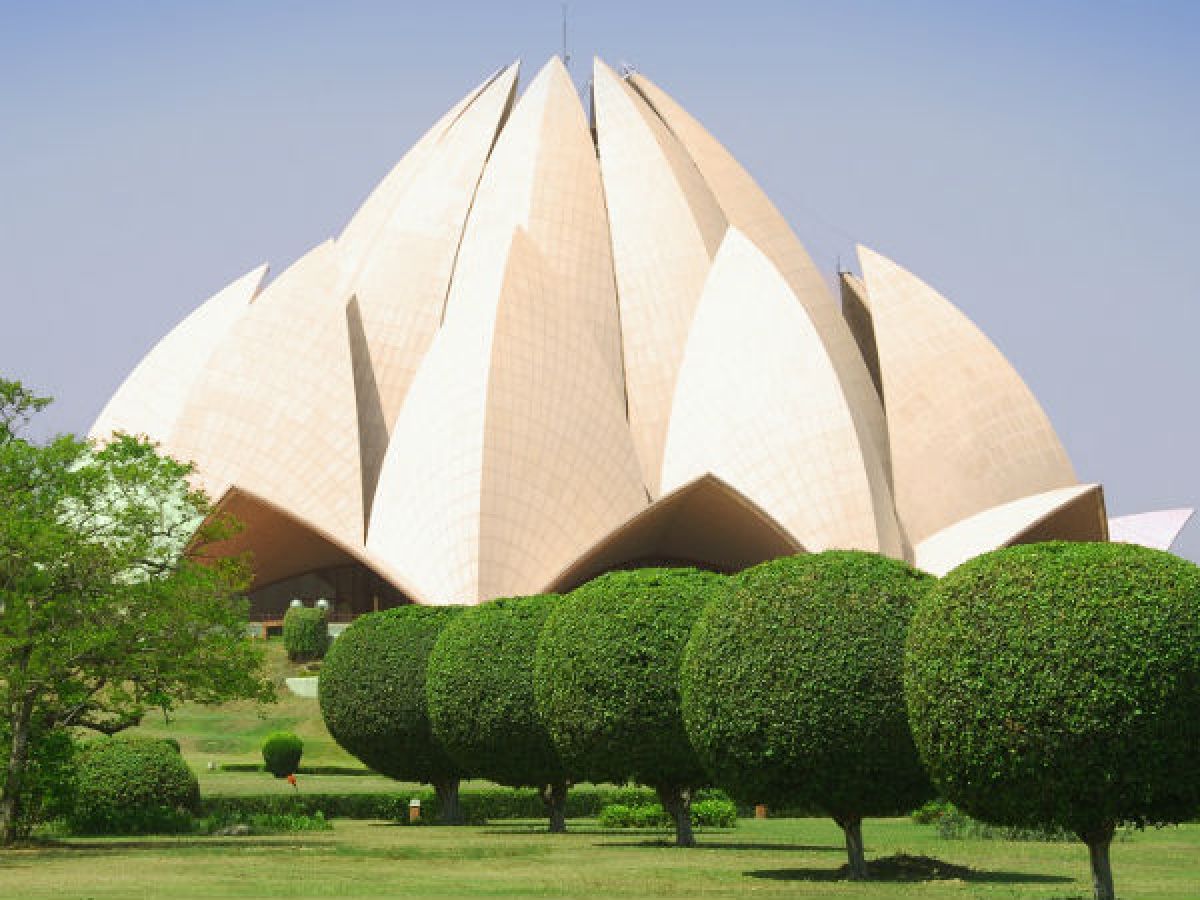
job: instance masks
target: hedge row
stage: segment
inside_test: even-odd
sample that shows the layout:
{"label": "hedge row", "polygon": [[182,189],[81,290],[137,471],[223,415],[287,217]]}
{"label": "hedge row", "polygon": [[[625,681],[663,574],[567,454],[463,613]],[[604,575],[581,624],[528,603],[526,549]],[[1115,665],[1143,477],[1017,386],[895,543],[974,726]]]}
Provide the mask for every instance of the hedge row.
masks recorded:
{"label": "hedge row", "polygon": [[[433,820],[441,813],[434,789],[422,788],[403,793],[326,794],[305,794],[299,793],[205,798],[201,800],[201,816],[312,815],[320,812],[327,818],[408,820],[409,799],[416,798],[422,802],[422,819]],[[545,816],[545,808],[539,792],[534,789],[483,788],[461,790],[459,797],[464,818],[467,822],[480,823],[490,820],[541,818]],[[598,787],[584,786],[572,789],[567,796],[566,806],[567,816],[573,818],[596,817],[604,807],[615,804],[642,806],[658,802],[654,790],[632,787]]]}
{"label": "hedge row", "polygon": [[[295,774],[304,775],[337,776],[370,776],[378,774],[371,770],[362,767],[317,765],[311,766],[300,765]],[[227,772],[266,773],[265,765],[261,763],[226,763],[219,766],[220,771]]]}

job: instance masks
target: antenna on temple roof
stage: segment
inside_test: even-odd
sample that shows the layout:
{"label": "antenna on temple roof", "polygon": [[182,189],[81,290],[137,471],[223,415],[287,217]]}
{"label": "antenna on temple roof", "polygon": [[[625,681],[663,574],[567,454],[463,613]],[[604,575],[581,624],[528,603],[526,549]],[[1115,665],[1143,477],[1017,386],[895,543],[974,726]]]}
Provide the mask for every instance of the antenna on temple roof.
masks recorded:
{"label": "antenna on temple roof", "polygon": [[567,30],[568,6],[565,2],[561,4],[562,14],[562,51],[561,55],[565,67],[569,68],[571,58],[568,51]]}

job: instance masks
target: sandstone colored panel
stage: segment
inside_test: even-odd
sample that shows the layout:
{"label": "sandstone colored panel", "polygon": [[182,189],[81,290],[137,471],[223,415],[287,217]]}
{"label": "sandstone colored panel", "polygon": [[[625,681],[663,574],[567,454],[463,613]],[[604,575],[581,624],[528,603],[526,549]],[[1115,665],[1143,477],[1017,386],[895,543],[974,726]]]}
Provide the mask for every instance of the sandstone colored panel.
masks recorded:
{"label": "sandstone colored panel", "polygon": [[213,352],[256,296],[268,269],[264,264],[233,282],[201,305],[164,337],[140,362],[109,401],[91,428],[90,436],[102,440],[116,432],[143,435],[163,445],[170,452],[169,439],[189,393]]}
{"label": "sandstone colored panel", "polygon": [[314,249],[269,285],[237,322],[210,358],[186,405],[170,444],[183,457],[197,461],[210,496],[220,497],[233,484],[351,547],[363,543],[363,510],[355,395],[344,299],[336,296],[337,255],[332,241]]}
{"label": "sandstone colored panel", "polygon": [[562,292],[558,278],[523,231],[515,232],[493,316],[461,316],[447,320],[415,381],[386,457],[368,535],[368,549],[412,580],[428,603],[477,603],[497,596],[532,593],[577,553],[629,518],[646,503],[637,463],[626,427],[620,384],[611,377],[611,364],[588,321],[559,300]]}
{"label": "sandstone colored panel", "polygon": [[[739,492],[788,530],[798,543],[813,552],[831,548],[857,548],[903,556],[893,530],[880,529],[879,519],[892,516],[885,474],[876,456],[865,453],[840,381],[820,333],[778,270],[746,236],[731,226],[716,257],[694,318],[679,375],[664,456],[662,489],[669,492],[710,472]],[[883,498],[882,515],[877,515],[875,494]]]}
{"label": "sandstone colored panel", "polygon": [[[516,63],[489,82],[446,126],[443,133],[406,169],[411,175],[388,188],[391,208],[366,243],[357,230],[349,229],[337,243],[342,273],[335,292],[342,297],[356,296],[358,323],[365,341],[364,365],[369,364],[386,429],[393,427],[414,375],[442,320],[450,281],[465,223],[486,162],[515,95],[517,72]],[[364,433],[363,457],[370,466],[383,458],[388,433],[373,429]],[[368,488],[374,483],[378,472],[369,468],[364,473]],[[374,206],[363,211],[376,218]]]}
{"label": "sandstone colored panel", "polygon": [[962,519],[1020,498],[1077,484],[1070,461],[1038,402],[1012,367],[976,326],[934,290],[890,260],[862,246],[859,251],[879,359],[890,438],[896,509],[910,539],[917,544]]}
{"label": "sandstone colored panel", "polygon": [[1129,543],[1166,551],[1170,549],[1194,513],[1194,509],[1186,508],[1162,510],[1111,518],[1108,522],[1110,540],[1114,542]]}
{"label": "sandstone colored panel", "polygon": [[474,202],[458,256],[447,305],[447,321],[467,315],[494,318],[513,231],[520,227],[538,251],[557,283],[556,305],[569,308],[582,327],[591,329],[610,360],[611,378],[621,379],[620,331],[607,217],[596,152],[576,89],[560,58],[554,57],[542,68],[516,104],[492,152]]}
{"label": "sandstone colored panel", "polygon": [[594,68],[593,98],[598,148],[610,224],[615,274],[620,307],[630,424],[648,488],[655,497],[658,493],[663,449],[676,377],[692,316],[710,265],[727,227],[723,213],[685,149],[640,96],[598,59]]}
{"label": "sandstone colored panel", "polygon": [[1108,538],[1103,493],[1100,485],[1084,484],[1054,490],[1022,498],[984,511],[944,529],[917,545],[915,552],[915,563],[918,568],[940,577],[962,563],[981,554],[1001,547],[1052,540],[1103,541]]}
{"label": "sandstone colored panel", "polygon": [[587,551],[542,588],[546,592],[566,592],[609,570],[654,565],[689,565],[729,573],[772,559],[805,551],[783,526],[726,483],[710,474],[666,494]]}
{"label": "sandstone colored panel", "polygon": [[[850,332],[826,286],[825,279],[782,215],[746,170],[695,118],[651,81],[641,74],[631,76],[629,82],[643,95],[689,153],[720,206],[729,224],[739,229],[774,264],[808,314],[829,355],[850,408],[861,443],[872,445],[864,451],[870,456],[885,459],[887,452],[886,427],[878,395],[872,388],[869,372]],[[888,533],[890,542],[899,541],[895,524],[884,521],[880,524]]]}

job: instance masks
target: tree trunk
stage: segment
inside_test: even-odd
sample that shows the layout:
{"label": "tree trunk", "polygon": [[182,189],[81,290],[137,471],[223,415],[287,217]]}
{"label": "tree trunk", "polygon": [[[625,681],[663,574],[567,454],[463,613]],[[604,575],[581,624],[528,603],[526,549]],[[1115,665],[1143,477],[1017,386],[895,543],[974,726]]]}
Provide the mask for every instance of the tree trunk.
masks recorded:
{"label": "tree trunk", "polygon": [[1089,850],[1092,877],[1095,900],[1115,900],[1115,894],[1110,859],[1110,847],[1115,828],[1114,823],[1107,823],[1094,831],[1081,835]]}
{"label": "tree trunk", "polygon": [[549,819],[549,833],[563,833],[567,832],[566,817],[566,806],[567,784],[564,780],[542,786],[541,794]]}
{"label": "tree trunk", "polygon": [[19,832],[19,823],[22,812],[20,803],[29,753],[29,739],[33,704],[21,701],[18,705],[17,714],[11,728],[12,734],[7,767],[0,804],[0,845],[10,846],[16,842]]}
{"label": "tree trunk", "polygon": [[860,817],[848,817],[834,819],[844,832],[848,859],[849,880],[860,881],[869,880],[870,876],[865,856]]}
{"label": "tree trunk", "polygon": [[675,823],[676,839],[677,846],[684,847],[692,847],[696,846],[690,818],[691,798],[690,788],[658,787],[656,791],[664,808],[671,816]]}
{"label": "tree trunk", "polygon": [[462,825],[462,814],[459,802],[459,779],[455,778],[432,782],[439,802],[441,824],[448,825]]}

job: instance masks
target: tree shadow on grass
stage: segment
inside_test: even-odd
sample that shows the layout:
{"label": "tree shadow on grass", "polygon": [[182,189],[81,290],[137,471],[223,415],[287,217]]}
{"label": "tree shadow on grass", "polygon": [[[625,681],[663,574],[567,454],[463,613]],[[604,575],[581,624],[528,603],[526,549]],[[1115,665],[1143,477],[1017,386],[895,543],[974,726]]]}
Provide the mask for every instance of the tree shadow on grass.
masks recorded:
{"label": "tree shadow on grass", "polygon": [[[845,848],[840,846],[776,843],[705,842],[700,835],[694,849],[712,850],[790,852],[824,852],[845,853]],[[665,838],[631,841],[611,841],[598,843],[594,846],[611,847],[674,848],[677,846],[673,838]],[[623,834],[619,831],[611,832],[589,832],[589,834]]]}
{"label": "tree shadow on grass", "polygon": [[[956,880],[974,883],[1018,884],[1023,883],[1070,883],[1075,879],[1064,876],[1017,872],[976,870],[929,857],[900,854],[869,861],[868,866],[872,879],[883,882],[912,882]],[[830,882],[842,881],[848,879],[848,866],[843,865],[834,869],[815,869],[809,868],[791,869],[753,870],[742,873],[748,877],[786,881]]]}
{"label": "tree shadow on grass", "polygon": [[294,840],[298,835],[280,834],[255,837],[214,838],[202,836],[162,840],[128,839],[56,841],[52,840],[32,842],[10,852],[0,853],[0,868],[34,865],[47,859],[94,857],[131,851],[177,851],[183,849],[265,848],[277,849],[290,847],[289,839]]}

